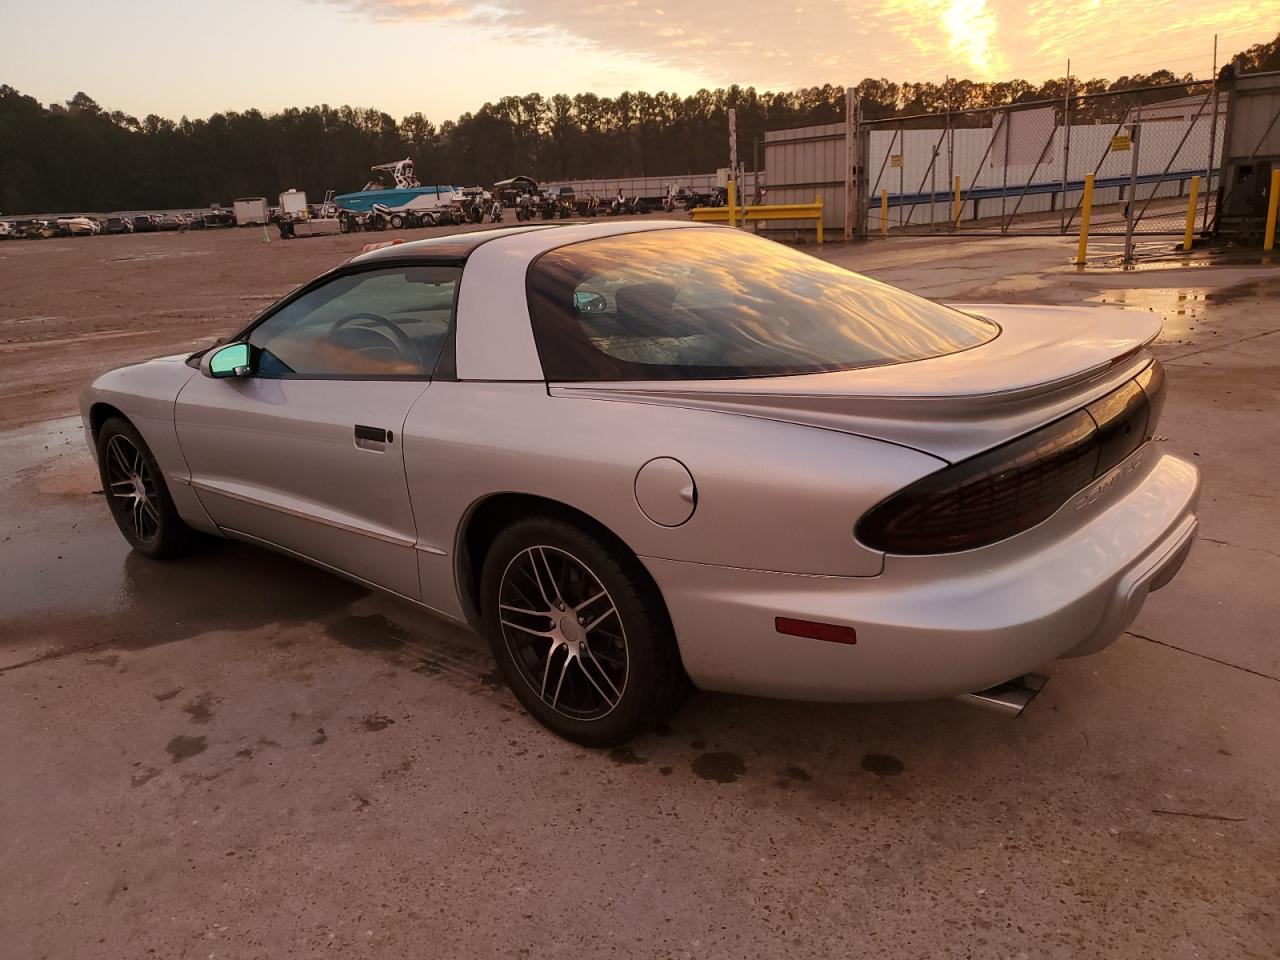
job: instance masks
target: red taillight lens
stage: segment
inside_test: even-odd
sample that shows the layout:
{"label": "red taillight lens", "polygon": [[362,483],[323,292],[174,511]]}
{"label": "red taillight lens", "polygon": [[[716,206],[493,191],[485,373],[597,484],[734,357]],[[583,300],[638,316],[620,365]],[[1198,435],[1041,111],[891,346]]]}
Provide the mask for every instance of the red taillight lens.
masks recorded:
{"label": "red taillight lens", "polygon": [[1152,432],[1158,410],[1149,399],[1148,389],[1163,399],[1163,375],[1156,362],[1143,375],[1084,408],[1021,438],[930,475],[875,506],[857,525],[856,535],[867,546],[890,553],[914,555],[952,552],[985,546],[1021,532],[1047,519],[1080,490],[1129,456]]}

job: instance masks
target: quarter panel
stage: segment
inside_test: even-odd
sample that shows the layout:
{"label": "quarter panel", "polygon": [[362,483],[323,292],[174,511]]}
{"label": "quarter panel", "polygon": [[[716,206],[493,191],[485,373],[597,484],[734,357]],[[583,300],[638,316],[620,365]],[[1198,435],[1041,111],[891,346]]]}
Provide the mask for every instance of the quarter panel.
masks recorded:
{"label": "quarter panel", "polygon": [[[439,382],[413,407],[405,424],[405,456],[414,513],[418,523],[424,603],[458,614],[452,555],[462,520],[476,503],[493,494],[515,492],[541,496],[570,505],[603,523],[639,555],[776,571],[866,577],[880,573],[883,555],[854,541],[853,526],[865,510],[888,494],[943,465],[940,460],[907,448],[810,427],[718,413],[548,395],[544,384]],[[656,457],[672,457],[687,466],[697,485],[697,505],[692,517],[680,527],[663,527],[646,518],[636,502],[634,482],[640,467]]]}

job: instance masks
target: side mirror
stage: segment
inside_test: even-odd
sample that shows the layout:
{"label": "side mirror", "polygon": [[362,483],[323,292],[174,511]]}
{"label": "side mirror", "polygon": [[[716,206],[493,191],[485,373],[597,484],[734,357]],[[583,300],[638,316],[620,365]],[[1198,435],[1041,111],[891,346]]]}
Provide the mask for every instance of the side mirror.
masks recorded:
{"label": "side mirror", "polygon": [[602,294],[586,291],[576,291],[574,295],[575,307],[579,313],[601,313],[607,310],[607,300]]}
{"label": "side mirror", "polygon": [[209,351],[201,360],[201,373],[212,378],[228,378],[248,376],[252,372],[250,346],[245,342],[235,342]]}

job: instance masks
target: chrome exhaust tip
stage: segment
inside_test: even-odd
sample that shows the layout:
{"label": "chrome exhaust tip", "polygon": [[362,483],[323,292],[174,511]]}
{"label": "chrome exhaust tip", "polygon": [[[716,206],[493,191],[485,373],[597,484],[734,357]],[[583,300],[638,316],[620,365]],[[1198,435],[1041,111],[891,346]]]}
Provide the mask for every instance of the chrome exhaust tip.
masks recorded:
{"label": "chrome exhaust tip", "polygon": [[960,695],[956,699],[969,704],[1013,717],[1019,716],[1037,695],[1050,678],[1044,675],[1036,673],[1028,673],[981,691]]}

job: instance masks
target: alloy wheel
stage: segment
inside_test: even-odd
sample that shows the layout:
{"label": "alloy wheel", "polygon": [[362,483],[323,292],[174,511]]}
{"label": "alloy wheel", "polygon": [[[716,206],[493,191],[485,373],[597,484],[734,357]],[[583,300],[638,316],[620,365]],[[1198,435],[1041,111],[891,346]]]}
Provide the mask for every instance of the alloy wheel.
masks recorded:
{"label": "alloy wheel", "polygon": [[628,653],[625,630],[612,597],[596,575],[580,559],[554,546],[536,545],[524,549],[513,558],[504,570],[499,588],[499,619],[505,644],[523,679],[544,703],[563,716],[582,721],[600,720],[615,709],[627,685]]}
{"label": "alloy wheel", "polygon": [[155,478],[146,457],[129,438],[121,434],[110,437],[106,449],[106,464],[107,492],[119,516],[128,524],[136,538],[141,542],[148,543],[158,535],[160,523],[160,509]]}

